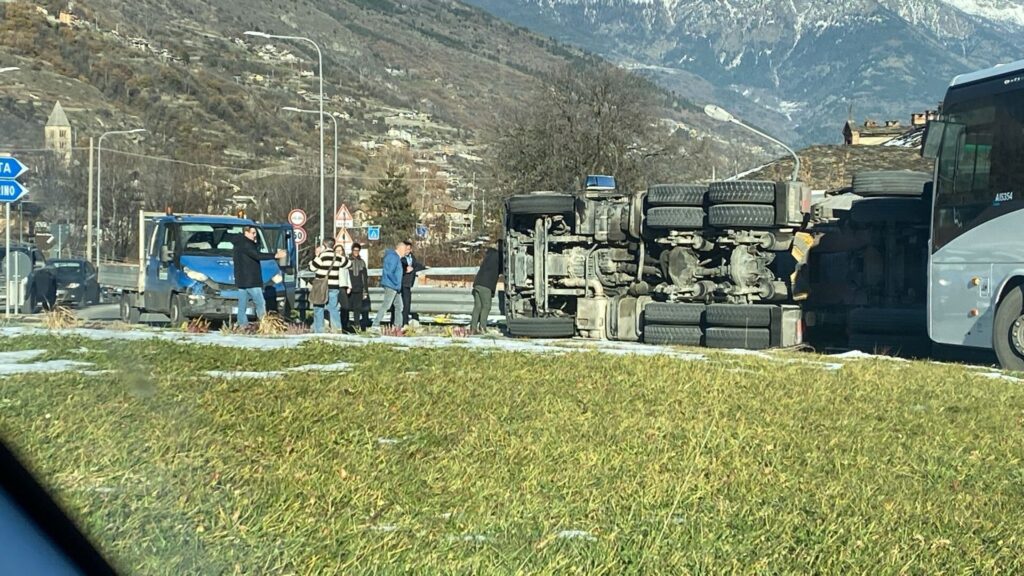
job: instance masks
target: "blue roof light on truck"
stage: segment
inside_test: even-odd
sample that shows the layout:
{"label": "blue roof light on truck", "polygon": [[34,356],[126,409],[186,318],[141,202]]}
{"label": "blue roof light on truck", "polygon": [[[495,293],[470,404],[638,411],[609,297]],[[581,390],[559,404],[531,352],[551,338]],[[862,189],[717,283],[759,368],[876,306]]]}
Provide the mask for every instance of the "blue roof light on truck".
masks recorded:
{"label": "blue roof light on truck", "polygon": [[586,177],[585,184],[585,189],[589,191],[611,191],[616,189],[616,184],[614,176],[604,175],[590,175]]}

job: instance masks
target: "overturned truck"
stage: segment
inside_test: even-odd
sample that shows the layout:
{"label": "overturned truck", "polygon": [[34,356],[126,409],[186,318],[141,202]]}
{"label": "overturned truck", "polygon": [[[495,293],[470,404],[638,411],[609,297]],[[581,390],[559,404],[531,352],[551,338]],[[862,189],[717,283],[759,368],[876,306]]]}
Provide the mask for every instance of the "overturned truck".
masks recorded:
{"label": "overturned truck", "polygon": [[540,192],[513,196],[506,201],[505,265],[508,331],[519,337],[574,337],[726,348],[756,349],[799,346],[810,338],[817,344],[926,353],[929,345],[925,320],[925,301],[930,175],[911,172],[862,173],[852,189],[840,194],[813,197],[810,188],[801,182],[725,181],[702,184],[665,184],[634,193],[618,191],[610,177],[590,177],[584,191],[573,193]]}

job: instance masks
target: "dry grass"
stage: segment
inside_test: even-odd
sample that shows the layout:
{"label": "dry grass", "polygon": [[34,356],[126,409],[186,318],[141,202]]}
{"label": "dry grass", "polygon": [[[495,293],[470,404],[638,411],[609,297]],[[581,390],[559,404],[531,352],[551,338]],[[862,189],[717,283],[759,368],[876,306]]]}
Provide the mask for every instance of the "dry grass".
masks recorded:
{"label": "dry grass", "polygon": [[184,326],[184,331],[190,333],[200,333],[204,334],[210,332],[211,325],[210,321],[202,317],[194,318],[188,321]]}
{"label": "dry grass", "polygon": [[70,308],[59,306],[44,312],[44,325],[50,330],[63,330],[77,327],[81,322]]}
{"label": "dry grass", "polygon": [[256,330],[257,335],[272,336],[287,334],[289,330],[289,324],[280,316],[274,313],[268,313],[259,321]]}

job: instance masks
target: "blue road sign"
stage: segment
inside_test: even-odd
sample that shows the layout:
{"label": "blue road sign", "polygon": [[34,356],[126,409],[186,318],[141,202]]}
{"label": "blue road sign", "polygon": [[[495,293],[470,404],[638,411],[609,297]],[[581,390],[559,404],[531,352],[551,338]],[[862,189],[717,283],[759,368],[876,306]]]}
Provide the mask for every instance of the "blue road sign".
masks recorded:
{"label": "blue road sign", "polygon": [[11,203],[16,201],[29,191],[19,182],[15,180],[0,180],[0,203]]}
{"label": "blue road sign", "polygon": [[18,178],[27,171],[27,167],[14,157],[0,156],[0,180],[12,180]]}
{"label": "blue road sign", "polygon": [[379,226],[369,226],[367,229],[367,239],[373,241],[379,241],[380,237],[381,227]]}
{"label": "blue road sign", "polygon": [[428,227],[423,224],[418,224],[416,227],[416,236],[421,239],[426,239],[428,235]]}

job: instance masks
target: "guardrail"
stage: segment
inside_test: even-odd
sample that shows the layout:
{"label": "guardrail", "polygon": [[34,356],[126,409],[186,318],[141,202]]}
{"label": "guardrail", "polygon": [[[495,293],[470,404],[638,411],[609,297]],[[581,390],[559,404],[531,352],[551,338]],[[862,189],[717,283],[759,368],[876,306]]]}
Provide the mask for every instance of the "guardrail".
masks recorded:
{"label": "guardrail", "polygon": [[[411,309],[414,314],[435,315],[471,315],[474,304],[471,289],[467,288],[444,288],[425,286],[414,286],[412,290],[412,302]],[[503,316],[504,302],[504,292],[500,290],[493,300],[489,316]],[[371,309],[375,312],[380,308],[383,297],[384,288],[370,287]]]}
{"label": "guardrail", "polygon": [[[418,273],[419,276],[475,276],[480,267],[438,267],[440,268],[428,268]],[[379,277],[382,273],[382,269],[376,268],[374,269],[368,269],[368,275],[372,277]]]}

